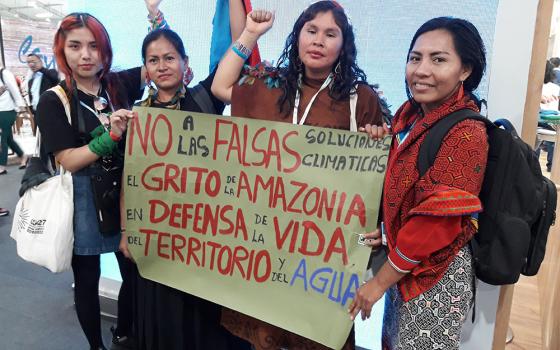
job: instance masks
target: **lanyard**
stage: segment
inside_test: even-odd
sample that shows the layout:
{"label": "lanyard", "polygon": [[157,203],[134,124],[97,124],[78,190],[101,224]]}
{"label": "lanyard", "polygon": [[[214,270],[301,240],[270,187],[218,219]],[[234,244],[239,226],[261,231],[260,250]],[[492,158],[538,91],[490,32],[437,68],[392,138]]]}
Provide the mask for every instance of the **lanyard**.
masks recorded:
{"label": "lanyard", "polygon": [[[91,112],[100,122],[106,130],[108,127],[109,119],[106,113],[103,113],[95,110],[82,101],[80,99],[80,105],[82,106]],[[111,101],[107,93],[108,105],[113,113],[114,112],[114,108]]]}
{"label": "lanyard", "polygon": [[412,130],[418,119],[416,119],[412,124],[407,127],[402,131],[397,134],[397,138],[398,146],[396,147],[400,147],[404,142],[409,135]]}
{"label": "lanyard", "polygon": [[301,120],[298,123],[298,109],[300,102],[300,97],[299,88],[296,92],[296,95],[294,103],[293,118],[293,124],[295,125],[299,124],[300,125],[304,125],[306,119],[313,103],[316,98],[320,92],[326,88],[332,81],[333,75],[331,72],[320,88],[311,99],[306,108],[303,115]]}
{"label": "lanyard", "polygon": [[86,104],[82,101],[80,99],[80,105],[87,109],[88,110],[94,115],[98,118],[99,117],[99,113]]}

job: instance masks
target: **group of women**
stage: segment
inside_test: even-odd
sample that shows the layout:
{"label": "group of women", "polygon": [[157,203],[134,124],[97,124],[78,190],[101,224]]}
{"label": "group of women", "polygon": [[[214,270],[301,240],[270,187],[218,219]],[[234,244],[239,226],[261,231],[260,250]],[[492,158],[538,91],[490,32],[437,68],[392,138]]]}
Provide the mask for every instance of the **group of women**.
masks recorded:
{"label": "group of women", "polygon": [[[150,280],[142,278],[129,258],[125,233],[110,222],[100,222],[96,212],[98,187],[92,180],[122,174],[124,141],[127,124],[133,116],[130,107],[140,97],[146,80],[150,87],[148,96],[140,105],[189,111],[221,114],[226,103],[232,103],[232,115],[284,122],[365,132],[376,138],[387,134],[376,93],[367,84],[366,75],[357,64],[353,29],[342,7],[336,1],[318,1],[308,7],[297,19],[276,67],[243,67],[257,41],[274,23],[274,15],[267,11],[253,11],[246,16],[244,31],[235,34],[234,43],[224,56],[217,69],[197,86],[209,95],[211,104],[200,106],[185,83],[188,61],[181,38],[168,28],[158,7],[161,0],[145,0],[155,28],[145,38],[141,48],[144,66],[120,72],[111,72],[112,50],[108,34],[99,20],[85,13],[69,14],[62,22],[55,38],[54,49],[59,68],[67,78],[60,84],[66,100],[53,91],[44,93],[37,108],[37,120],[46,150],[54,155],[59,163],[73,174],[75,209],[75,246],[72,264],[75,280],[75,301],[79,321],[92,349],[103,349],[97,292],[100,272],[98,255],[115,251],[123,279],[119,300],[119,320],[114,332],[112,348],[167,349],[323,349],[322,345],[269,324]],[[455,126],[444,140],[434,166],[420,178],[416,166],[418,149],[428,128],[457,109],[479,110],[474,93],[485,70],[485,49],[477,29],[469,21],[447,17],[433,19],[423,24],[413,37],[406,60],[406,90],[409,98],[398,110],[392,122],[393,139],[384,189],[381,229],[366,235],[368,244],[376,248],[381,244],[381,233],[387,237],[388,260],[374,277],[359,288],[349,310],[350,317],[369,317],[373,304],[387,293],[382,346],[387,349],[444,348],[458,350],[462,325],[473,300],[474,277],[471,254],[467,244],[476,231],[474,218],[481,208],[478,198],[485,167],[488,145],[483,123],[467,120]],[[354,349],[352,332],[343,348]],[[256,78],[251,85],[247,83],[246,74]],[[472,198],[465,204],[460,198]]]}

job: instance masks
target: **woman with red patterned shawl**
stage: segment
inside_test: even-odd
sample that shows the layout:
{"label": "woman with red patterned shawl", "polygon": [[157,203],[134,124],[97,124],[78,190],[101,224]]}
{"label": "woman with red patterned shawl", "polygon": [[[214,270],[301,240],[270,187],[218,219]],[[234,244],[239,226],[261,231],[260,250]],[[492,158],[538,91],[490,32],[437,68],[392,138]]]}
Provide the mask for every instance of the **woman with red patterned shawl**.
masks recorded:
{"label": "woman with red patterned shawl", "polygon": [[[428,129],[438,121],[456,110],[471,109],[478,112],[477,99],[473,93],[482,78],[486,64],[484,44],[476,28],[467,20],[445,17],[431,19],[421,26],[413,37],[408,54],[406,68],[406,87],[409,100],[400,107],[393,122],[393,138],[383,196],[383,225],[389,250],[388,260],[374,278],[360,287],[349,311],[353,318],[360,312],[362,319],[369,317],[373,305],[387,292],[382,341],[384,349],[413,349],[426,348],[459,349],[461,329],[473,301],[474,277],[471,252],[468,243],[476,232],[476,215],[483,209],[478,197],[487,161],[488,145],[485,125],[480,121],[466,120],[455,125],[443,140],[433,166],[420,178],[417,169],[418,152]],[[368,238],[378,238],[376,232]]]}

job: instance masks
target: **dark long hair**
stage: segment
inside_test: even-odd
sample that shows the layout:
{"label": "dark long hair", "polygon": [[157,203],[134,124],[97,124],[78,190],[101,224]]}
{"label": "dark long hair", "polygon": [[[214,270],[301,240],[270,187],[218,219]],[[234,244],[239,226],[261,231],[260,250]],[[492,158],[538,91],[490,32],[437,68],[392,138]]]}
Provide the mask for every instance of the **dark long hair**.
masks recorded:
{"label": "dark long hair", "polygon": [[143,41],[141,50],[143,63],[146,64],[146,54],[148,46],[153,42],[163,37],[172,44],[172,45],[183,59],[186,60],[188,57],[185,50],[184,45],[182,40],[178,34],[172,30],[164,28],[160,28],[152,31],[148,34],[146,36]]}
{"label": "dark long hair", "polygon": [[[411,42],[407,55],[407,61],[418,37],[425,33],[439,29],[447,31],[451,34],[455,48],[463,65],[472,69],[472,71],[468,78],[463,82],[464,91],[478,104],[480,104],[479,99],[475,96],[473,92],[478,86],[482,78],[486,68],[486,50],[482,39],[476,27],[469,21],[462,19],[450,17],[438,17],[425,22],[416,32]],[[408,87],[408,84],[405,82],[407,97],[413,104],[417,105]]]}
{"label": "dark long hair", "polygon": [[[329,96],[335,100],[340,100],[347,99],[350,95],[351,91],[357,82],[367,82],[367,77],[363,70],[359,68],[356,62],[357,51],[353,29],[342,7],[336,1],[318,1],[310,6],[299,16],[294,25],[292,31],[286,39],[285,47],[278,61],[277,67],[285,80],[283,87],[283,93],[279,98],[277,102],[279,110],[287,113],[293,109],[296,92],[299,89],[298,84],[298,78],[301,71],[298,67],[300,61],[299,57],[298,42],[300,33],[306,22],[313,20],[320,13],[331,12],[337,25],[341,29],[343,40],[343,44],[339,58],[340,67],[334,76],[334,79],[329,90]],[[332,69],[334,71],[337,64],[335,64]]]}
{"label": "dark long hair", "polygon": [[545,74],[544,78],[544,82],[545,84],[551,82],[553,82],[555,78],[554,68],[553,64],[549,61],[546,61]]}

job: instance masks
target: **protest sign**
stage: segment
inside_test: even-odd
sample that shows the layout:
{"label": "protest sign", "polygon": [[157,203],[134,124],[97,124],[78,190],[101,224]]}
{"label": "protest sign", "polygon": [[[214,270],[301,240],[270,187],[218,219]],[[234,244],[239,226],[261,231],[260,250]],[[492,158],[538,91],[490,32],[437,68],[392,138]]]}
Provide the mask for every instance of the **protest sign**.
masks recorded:
{"label": "protest sign", "polygon": [[357,244],[358,234],[373,231],[376,226],[390,139],[372,140],[366,134],[330,129],[152,108],[135,108],[139,116],[129,125],[123,186],[125,195],[124,208],[129,246],[142,276],[226,306],[334,348],[342,347],[352,325],[347,310],[363,278],[371,248]]}

